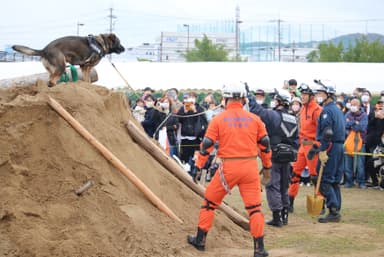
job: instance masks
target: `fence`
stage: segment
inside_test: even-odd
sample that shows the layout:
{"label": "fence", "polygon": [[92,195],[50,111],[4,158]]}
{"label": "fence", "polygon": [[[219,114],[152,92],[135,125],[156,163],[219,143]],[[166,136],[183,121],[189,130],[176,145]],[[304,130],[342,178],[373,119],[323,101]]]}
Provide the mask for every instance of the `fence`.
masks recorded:
{"label": "fence", "polygon": [[39,61],[40,59],[40,57],[36,56],[28,56],[18,53],[11,53],[4,51],[0,51],[0,62],[16,62],[35,61]]}

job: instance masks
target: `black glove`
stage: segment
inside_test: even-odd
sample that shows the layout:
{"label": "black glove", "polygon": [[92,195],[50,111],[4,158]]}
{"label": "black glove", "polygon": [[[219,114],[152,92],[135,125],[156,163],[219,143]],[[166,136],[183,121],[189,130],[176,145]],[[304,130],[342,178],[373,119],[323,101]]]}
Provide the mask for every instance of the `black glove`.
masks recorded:
{"label": "black glove", "polygon": [[193,175],[193,180],[195,183],[199,183],[198,182],[201,178],[202,170],[200,168],[196,167],[195,166],[195,171]]}
{"label": "black glove", "polygon": [[314,144],[313,144],[312,148],[309,151],[307,155],[308,160],[312,160],[314,158],[315,154],[317,154],[319,152],[319,148],[318,145]]}
{"label": "black glove", "polygon": [[313,185],[316,186],[317,184],[318,176],[311,176],[310,178]]}

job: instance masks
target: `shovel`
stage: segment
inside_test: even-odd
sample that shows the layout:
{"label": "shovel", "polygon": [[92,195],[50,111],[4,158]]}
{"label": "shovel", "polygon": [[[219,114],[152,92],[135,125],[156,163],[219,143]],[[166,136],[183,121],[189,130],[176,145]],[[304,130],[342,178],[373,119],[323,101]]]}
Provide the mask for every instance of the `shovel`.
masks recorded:
{"label": "shovel", "polygon": [[324,197],[318,194],[319,189],[323,171],[325,164],[321,163],[317,181],[314,195],[310,194],[311,195],[307,195],[307,212],[310,216],[314,217],[319,216],[322,210],[324,202]]}

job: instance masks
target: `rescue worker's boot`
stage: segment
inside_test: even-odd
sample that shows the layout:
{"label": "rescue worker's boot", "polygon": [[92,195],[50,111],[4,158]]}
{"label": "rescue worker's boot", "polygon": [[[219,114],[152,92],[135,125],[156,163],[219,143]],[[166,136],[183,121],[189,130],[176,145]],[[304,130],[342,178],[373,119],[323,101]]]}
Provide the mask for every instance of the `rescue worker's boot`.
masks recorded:
{"label": "rescue worker's boot", "polygon": [[284,207],[281,212],[282,224],[284,225],[288,225],[288,219],[289,209],[288,207]]}
{"label": "rescue worker's boot", "polygon": [[197,250],[204,251],[205,249],[205,242],[207,234],[208,233],[204,231],[198,227],[197,234],[195,235],[188,235],[187,238],[188,243],[194,246]]}
{"label": "rescue worker's boot", "polygon": [[263,242],[264,237],[260,237],[256,238],[254,236],[254,257],[265,257],[269,255],[267,251],[264,248],[264,240]]}
{"label": "rescue worker's boot", "polygon": [[281,215],[281,211],[279,210],[277,211],[273,211],[273,219],[269,221],[266,222],[267,225],[270,225],[278,227],[282,227],[283,223],[282,222]]}
{"label": "rescue worker's boot", "polygon": [[330,209],[329,207],[329,213],[325,217],[321,217],[317,220],[321,223],[335,222],[339,222],[341,218],[341,216],[340,214],[335,207],[331,207]]}
{"label": "rescue worker's boot", "polygon": [[294,203],[295,197],[289,196],[289,203],[290,201],[288,209],[289,213],[293,213],[294,211]]}

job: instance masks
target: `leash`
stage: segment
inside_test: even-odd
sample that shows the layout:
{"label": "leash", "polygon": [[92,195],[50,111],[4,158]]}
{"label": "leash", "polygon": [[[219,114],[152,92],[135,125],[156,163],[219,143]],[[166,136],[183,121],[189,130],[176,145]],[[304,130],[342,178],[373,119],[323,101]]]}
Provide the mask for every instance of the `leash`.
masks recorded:
{"label": "leash", "polygon": [[112,66],[119,75],[123,80],[128,88],[129,88],[130,91],[134,92],[134,90],[130,85],[126,79],[124,77],[119,71],[116,67],[114,63],[110,60],[108,61],[110,62]]}

